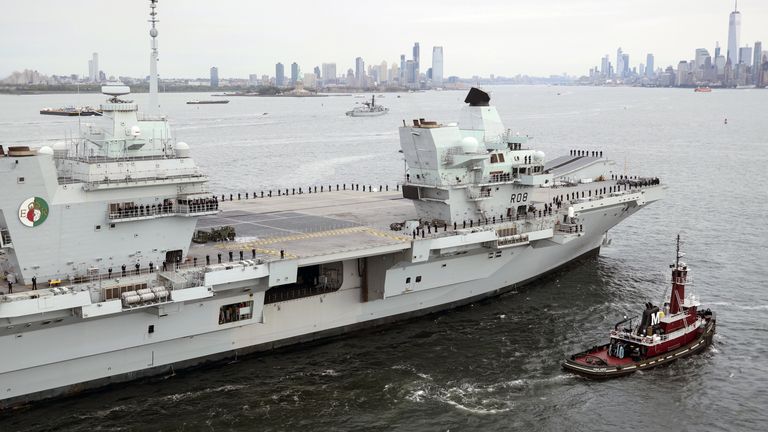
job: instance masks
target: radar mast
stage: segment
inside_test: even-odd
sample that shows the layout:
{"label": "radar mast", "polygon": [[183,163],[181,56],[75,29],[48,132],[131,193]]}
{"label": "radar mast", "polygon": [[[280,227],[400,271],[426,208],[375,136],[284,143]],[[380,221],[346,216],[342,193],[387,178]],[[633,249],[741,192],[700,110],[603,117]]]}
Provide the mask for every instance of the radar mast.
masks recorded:
{"label": "radar mast", "polygon": [[150,31],[151,41],[150,71],[149,88],[149,102],[148,110],[150,114],[159,114],[158,85],[158,76],[157,72],[158,52],[157,41],[158,31],[156,27],[157,19],[157,13],[155,9],[157,6],[157,0],[150,0],[150,19],[151,27]]}

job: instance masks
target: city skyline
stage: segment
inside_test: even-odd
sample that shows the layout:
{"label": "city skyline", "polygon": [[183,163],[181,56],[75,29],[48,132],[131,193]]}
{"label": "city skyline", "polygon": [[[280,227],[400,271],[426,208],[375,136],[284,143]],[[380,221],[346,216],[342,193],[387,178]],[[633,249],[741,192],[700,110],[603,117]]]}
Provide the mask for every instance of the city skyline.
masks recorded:
{"label": "city skyline", "polygon": [[681,58],[676,67],[672,65],[656,67],[653,53],[647,53],[645,64],[640,61],[634,66],[630,65],[629,55],[619,47],[616,52],[615,61],[611,62],[610,53],[603,56],[599,64],[589,69],[588,75],[579,79],[581,84],[604,85],[624,84],[650,86],[701,86],[712,85],[720,87],[756,86],[765,88],[768,77],[768,52],[762,50],[762,40],[755,40],[752,47],[747,43],[742,46],[742,15],[738,7],[738,3],[734,0],[734,8],[728,15],[728,37],[725,53],[721,47],[718,40],[714,42],[714,55],[705,47],[695,48],[692,59]]}
{"label": "city skyline", "polygon": [[[709,0],[698,1],[682,0],[660,9],[651,6],[662,1],[648,0],[648,12],[629,11],[602,0],[575,0],[566,4],[550,0],[543,0],[534,8],[518,2],[501,2],[494,0],[482,5],[469,7],[462,4],[427,3],[414,5],[395,0],[371,24],[369,14],[345,12],[356,8],[336,8],[346,11],[338,16],[311,2],[291,10],[291,20],[262,19],[263,11],[249,15],[250,3],[230,3],[228,8],[212,8],[208,2],[196,1],[162,0],[160,7],[165,8],[164,21],[160,25],[160,69],[164,77],[206,77],[212,64],[218,66],[221,78],[271,74],[277,61],[289,65],[295,61],[306,72],[323,63],[336,63],[340,73],[353,66],[355,57],[362,57],[369,64],[396,63],[400,54],[411,54],[409,49],[414,40],[421,43],[421,74],[431,62],[432,46],[445,46],[451,53],[444,66],[445,77],[453,75],[462,77],[523,74],[543,76],[566,73],[578,76],[589,66],[589,59],[604,55],[609,45],[618,45],[637,56],[654,51],[657,65],[674,65],[694,47],[710,46],[713,38],[725,45],[729,37],[722,18],[734,9],[731,1]],[[0,19],[0,40],[15,42],[0,44],[0,77],[27,68],[46,74],[89,74],[83,59],[98,51],[100,66],[107,74],[142,77],[147,75],[145,45],[146,29],[140,26],[144,8],[137,6],[121,10],[119,33],[114,31],[114,20],[103,20],[98,16],[108,16],[110,6],[73,0],[65,5],[50,1],[42,8],[22,3],[11,3]],[[746,18],[742,22],[741,41],[761,40],[760,22],[768,22],[768,3],[757,0],[742,0],[738,6]],[[49,32],[65,34],[69,37],[55,40],[45,37]],[[596,38],[592,23],[601,23],[601,36]]]}

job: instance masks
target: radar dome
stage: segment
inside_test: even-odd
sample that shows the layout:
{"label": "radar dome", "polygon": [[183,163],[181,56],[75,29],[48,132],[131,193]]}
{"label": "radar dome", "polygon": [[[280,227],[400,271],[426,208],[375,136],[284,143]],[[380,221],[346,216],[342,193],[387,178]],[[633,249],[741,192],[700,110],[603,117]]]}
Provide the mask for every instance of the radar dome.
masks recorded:
{"label": "radar dome", "polygon": [[151,30],[150,28],[150,36],[153,37],[153,38],[158,36],[158,30],[156,28],[152,28]]}
{"label": "radar dome", "polygon": [[118,82],[117,83],[111,82],[102,86],[101,89],[102,94],[109,96],[116,97],[125,95],[130,94],[130,89],[129,87]]}
{"label": "radar dome", "polygon": [[189,156],[189,152],[190,148],[188,144],[184,142],[178,142],[175,146],[175,151],[176,157],[183,158],[188,158]]}
{"label": "radar dome", "polygon": [[536,151],[534,154],[534,159],[539,162],[544,161],[545,157],[545,153],[541,151]]}
{"label": "radar dome", "polygon": [[53,153],[55,157],[66,157],[68,152],[67,144],[63,141],[58,141],[53,144]]}
{"label": "radar dome", "polygon": [[54,151],[51,147],[47,146],[42,146],[37,150],[37,154],[42,155],[54,155]]}
{"label": "radar dome", "polygon": [[473,137],[464,137],[461,142],[461,146],[465,153],[472,153],[477,152],[479,147],[479,143],[477,139]]}

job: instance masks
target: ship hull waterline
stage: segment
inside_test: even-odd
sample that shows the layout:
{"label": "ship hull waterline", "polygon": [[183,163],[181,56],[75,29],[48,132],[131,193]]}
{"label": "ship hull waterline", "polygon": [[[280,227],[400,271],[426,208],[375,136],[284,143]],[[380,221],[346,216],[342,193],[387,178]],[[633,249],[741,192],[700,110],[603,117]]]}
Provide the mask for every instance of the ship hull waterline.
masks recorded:
{"label": "ship hull waterline", "polygon": [[483,300],[494,298],[541,279],[560,272],[599,255],[600,246],[590,250],[548,271],[526,280],[501,288],[449,303],[395,315],[274,341],[199,357],[191,359],[87,381],[24,395],[0,401],[0,410],[5,410],[33,405],[42,401],[68,397],[99,390],[107,390],[112,385],[173,374],[178,371],[209,366],[215,367],[232,359],[263,353],[283,348],[296,349],[305,344],[313,342],[322,342],[333,338],[350,335],[359,332],[369,331],[374,328],[398,324],[408,320],[420,318],[427,315],[443,312]]}

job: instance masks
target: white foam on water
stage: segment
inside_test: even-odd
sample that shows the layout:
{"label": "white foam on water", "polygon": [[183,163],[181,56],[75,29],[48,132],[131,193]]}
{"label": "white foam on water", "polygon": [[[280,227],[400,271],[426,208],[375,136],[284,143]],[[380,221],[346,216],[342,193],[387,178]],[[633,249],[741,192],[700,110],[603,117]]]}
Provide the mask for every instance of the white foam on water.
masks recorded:
{"label": "white foam on water", "polygon": [[201,396],[213,393],[222,392],[226,392],[238,390],[247,387],[244,385],[225,385],[218,387],[205,389],[197,391],[193,391],[169,395],[161,398],[163,400],[175,402],[191,398],[195,398]]}

